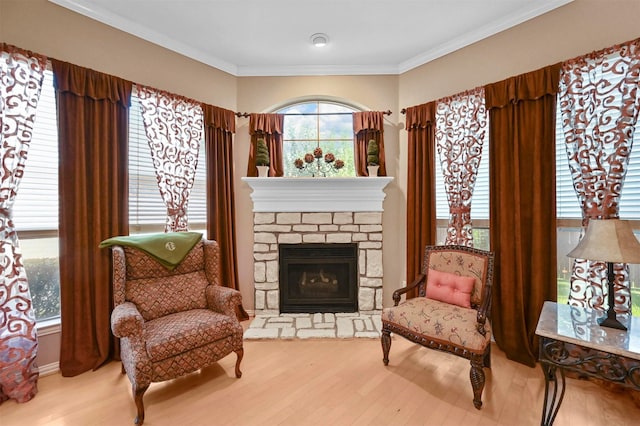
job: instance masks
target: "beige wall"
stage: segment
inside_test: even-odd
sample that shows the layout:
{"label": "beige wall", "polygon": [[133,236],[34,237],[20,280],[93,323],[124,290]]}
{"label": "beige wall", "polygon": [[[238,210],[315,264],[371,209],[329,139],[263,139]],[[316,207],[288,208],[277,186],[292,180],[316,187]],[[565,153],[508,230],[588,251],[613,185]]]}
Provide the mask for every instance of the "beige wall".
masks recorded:
{"label": "beige wall", "polygon": [[[498,81],[613,45],[640,37],[640,0],[574,0],[573,2],[553,11],[402,74],[399,79],[398,99],[399,103],[396,110],[424,103],[480,86]],[[406,199],[407,131],[399,131],[399,188]],[[404,125],[404,116],[400,116],[400,126]]]}
{"label": "beige wall", "polygon": [[[387,192],[383,225],[384,232],[385,305],[390,305],[392,291],[400,286],[404,279],[405,261],[406,135],[401,108],[423,103],[481,85],[499,80],[640,36],[637,20],[640,15],[640,0],[577,0],[559,9],[398,76],[355,76],[237,78],[69,11],[45,0],[0,0],[0,40],[33,51],[236,111],[267,112],[294,100],[315,97],[337,100],[374,110],[393,110],[385,124],[385,143],[389,175],[396,177]],[[249,188],[239,179],[246,174],[248,147],[248,119],[239,119],[235,142],[235,178],[240,286],[247,309],[253,309],[252,225],[252,207]],[[50,363],[58,349],[42,341],[40,347],[39,364]]]}
{"label": "beige wall", "polygon": [[69,62],[143,84],[182,95],[203,102],[229,109],[235,109],[237,85],[237,79],[231,75],[120,31],[45,0],[0,0],[0,40],[56,59]]}

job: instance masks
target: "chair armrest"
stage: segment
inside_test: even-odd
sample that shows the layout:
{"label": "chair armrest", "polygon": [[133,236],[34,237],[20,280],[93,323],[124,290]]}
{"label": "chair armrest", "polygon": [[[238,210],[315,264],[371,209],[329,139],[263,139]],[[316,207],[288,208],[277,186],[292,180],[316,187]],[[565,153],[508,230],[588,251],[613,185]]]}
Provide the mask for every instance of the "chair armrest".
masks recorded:
{"label": "chair armrest", "polygon": [[392,296],[394,301],[394,306],[396,306],[400,303],[401,295],[419,286],[425,281],[426,275],[420,274],[415,280],[406,287],[395,290]]}
{"label": "chair armrest", "polygon": [[476,327],[479,333],[481,333],[484,337],[486,334],[485,325],[487,317],[490,315],[492,293],[489,285],[485,285],[484,292],[481,305],[478,307],[477,318],[477,323]]}
{"label": "chair armrest", "polygon": [[237,319],[237,308],[242,305],[242,300],[241,293],[237,290],[231,288],[214,285],[210,285],[206,287],[206,294],[207,304],[210,309],[232,317]]}
{"label": "chair armrest", "polygon": [[115,307],[111,315],[111,326],[113,334],[118,338],[122,338],[136,336],[142,336],[144,324],[144,319],[134,304],[130,302],[125,302]]}

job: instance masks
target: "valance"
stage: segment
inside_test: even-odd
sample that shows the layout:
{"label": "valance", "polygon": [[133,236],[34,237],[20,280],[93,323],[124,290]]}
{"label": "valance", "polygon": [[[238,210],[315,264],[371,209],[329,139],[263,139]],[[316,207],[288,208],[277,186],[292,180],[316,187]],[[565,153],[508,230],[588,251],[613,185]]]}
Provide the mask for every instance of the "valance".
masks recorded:
{"label": "valance", "polygon": [[436,122],[435,121],[436,102],[431,102],[406,108],[406,124],[405,126],[406,130],[420,128],[424,128]]}
{"label": "valance", "polygon": [[485,97],[487,109],[503,107],[510,103],[515,103],[525,100],[535,100],[547,95],[553,95],[557,93],[559,85],[561,62],[547,67],[516,76],[494,83],[485,86]]}
{"label": "valance", "polygon": [[206,104],[202,104],[205,126],[223,130],[234,134],[236,130],[236,116],[233,111],[218,107]]}
{"label": "valance", "polygon": [[132,91],[132,82],[125,80],[96,71],[54,59],[51,60],[54,71],[54,82],[57,92],[61,93],[68,92],[78,96],[88,97],[95,100],[100,100],[104,99],[128,107],[130,106],[130,94]]}

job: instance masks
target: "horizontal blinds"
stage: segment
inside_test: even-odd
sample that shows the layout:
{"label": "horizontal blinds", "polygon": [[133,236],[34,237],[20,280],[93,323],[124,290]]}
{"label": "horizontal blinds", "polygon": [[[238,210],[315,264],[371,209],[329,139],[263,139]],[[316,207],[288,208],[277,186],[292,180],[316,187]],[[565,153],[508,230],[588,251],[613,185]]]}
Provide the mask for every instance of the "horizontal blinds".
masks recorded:
{"label": "horizontal blinds", "polygon": [[640,123],[636,123],[633,146],[631,151],[625,181],[622,190],[620,202],[620,218],[630,220],[640,220],[640,127]]}
{"label": "horizontal blinds", "polygon": [[[568,164],[564,134],[562,126],[562,115],[559,107],[557,108],[556,123],[556,177],[557,217],[561,219],[582,219],[582,214],[580,204],[574,188],[572,179]],[[619,218],[630,220],[640,220],[640,126],[636,124],[633,140],[633,144],[629,144],[631,151],[625,179],[621,192],[619,207]],[[619,104],[618,100],[613,100],[612,105]]]}
{"label": "horizontal blinds", "polygon": [[[129,128],[129,221],[132,233],[153,229],[164,229],[167,215],[166,208],[160,193],[143,122],[141,105],[138,97],[132,94]],[[188,206],[189,229],[204,229],[206,222],[206,171],[204,141],[202,141],[199,155],[194,184],[190,196]]]}
{"label": "horizontal blinds", "polygon": [[13,212],[14,223],[18,231],[51,230],[58,230],[58,143],[56,106],[53,82],[53,74],[51,70],[46,70],[44,74],[43,86],[37,108],[32,138],[28,152],[24,174],[19,186],[14,205]]}

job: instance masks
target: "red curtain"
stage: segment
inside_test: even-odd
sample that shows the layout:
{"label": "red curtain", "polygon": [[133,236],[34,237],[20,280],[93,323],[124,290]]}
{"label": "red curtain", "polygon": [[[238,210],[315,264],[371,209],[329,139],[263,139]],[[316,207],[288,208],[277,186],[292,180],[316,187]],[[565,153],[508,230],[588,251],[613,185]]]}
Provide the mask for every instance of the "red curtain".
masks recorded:
{"label": "red curtain", "polygon": [[473,239],[471,215],[472,198],[477,174],[480,163],[483,159],[483,149],[488,129],[488,119],[485,104],[484,88],[480,87],[460,94],[438,100],[436,114],[436,143],[441,164],[436,173],[442,171],[449,207],[449,221],[445,243],[473,247]]}
{"label": "red curtain", "polygon": [[[216,240],[220,246],[221,264],[221,285],[235,289],[239,289],[237,266],[237,250],[235,234],[234,172],[233,163],[233,135],[235,131],[235,115],[233,111],[209,105],[203,104],[205,131],[205,144],[207,175],[207,228],[208,238]],[[250,318],[244,309],[240,309],[239,319],[244,320]]]}
{"label": "red curtain", "polygon": [[284,126],[284,114],[262,114],[252,113],[250,115],[249,132],[251,136],[251,141],[247,171],[247,177],[257,177],[257,170],[255,165],[256,145],[257,141],[260,137],[264,139],[268,147],[270,159],[269,176],[273,176],[280,177],[284,175],[283,162],[283,151],[282,138]]}
{"label": "red curtain", "polygon": [[[406,128],[408,132],[408,171],[407,194],[407,246],[406,250],[407,262],[407,284],[413,281],[422,271],[422,265],[425,247],[436,242],[435,181],[434,167],[435,161],[435,102],[431,102],[406,109]],[[408,294],[407,297],[415,297],[417,294]]]}
{"label": "red curtain", "polygon": [[63,376],[73,376],[98,367],[117,353],[117,343],[110,330],[110,314],[113,306],[110,252],[97,248],[101,241],[113,235],[128,235],[128,183],[126,170],[128,161],[128,120],[132,83],[118,78],[52,59],[58,111],[59,157],[60,225],[59,229],[60,255],[61,314],[62,318],[60,368]]}
{"label": "red curtain", "polygon": [[555,155],[556,95],[558,88],[560,63],[542,69],[514,77],[485,87],[486,104],[490,114],[490,233],[491,245],[496,257],[491,315],[494,335],[498,345],[510,359],[531,366],[536,365],[538,349],[535,331],[544,300],[556,300],[556,277],[557,263],[555,205]]}
{"label": "red curtain", "polygon": [[[633,142],[633,136],[640,111],[640,38],[630,42],[612,47],[567,61],[562,66],[559,96],[568,162],[574,185],[582,209],[583,225],[585,230],[590,219],[601,218],[618,218],[620,199]],[[607,308],[607,267],[605,262],[575,258],[572,270],[569,300],[570,305],[601,309]],[[631,314],[631,295],[629,287],[629,272],[627,264],[614,263],[615,281],[615,310],[620,313]]]}
{"label": "red curtain", "polygon": [[378,143],[379,153],[379,165],[378,176],[386,176],[386,170],[384,148],[384,113],[377,111],[367,111],[363,112],[353,112],[354,144],[354,154],[356,174],[359,176],[368,176],[367,165],[367,154],[368,142],[373,139]]}
{"label": "red curtain", "polygon": [[0,42],[0,156],[3,167],[0,178],[0,404],[9,398],[21,403],[30,400],[37,392],[38,370],[35,364],[38,344],[37,340],[35,315],[17,234],[13,221],[13,206],[26,165],[28,151],[31,139],[47,58]]}

